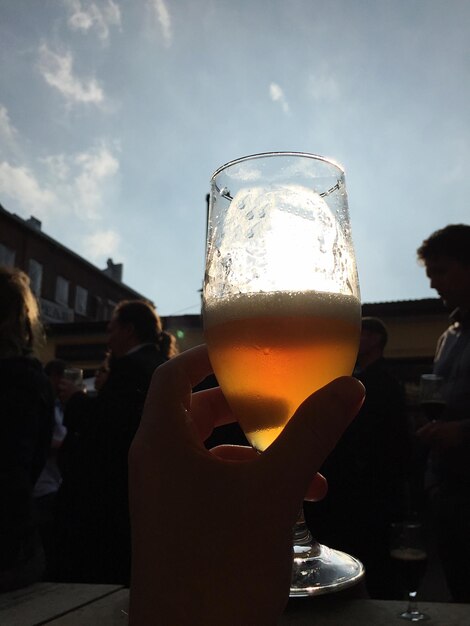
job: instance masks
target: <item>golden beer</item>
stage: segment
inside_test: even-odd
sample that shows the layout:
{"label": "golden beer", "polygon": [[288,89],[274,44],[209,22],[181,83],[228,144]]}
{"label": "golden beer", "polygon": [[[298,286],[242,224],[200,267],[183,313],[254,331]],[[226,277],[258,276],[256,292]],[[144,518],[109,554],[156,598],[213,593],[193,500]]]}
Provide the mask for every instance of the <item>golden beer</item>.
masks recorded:
{"label": "golden beer", "polygon": [[293,293],[281,292],[240,295],[206,305],[204,316],[205,336],[213,369],[226,398],[251,444],[261,452],[271,444],[306,397],[338,376],[351,374],[356,359],[360,330],[360,303],[356,297],[310,291]]}

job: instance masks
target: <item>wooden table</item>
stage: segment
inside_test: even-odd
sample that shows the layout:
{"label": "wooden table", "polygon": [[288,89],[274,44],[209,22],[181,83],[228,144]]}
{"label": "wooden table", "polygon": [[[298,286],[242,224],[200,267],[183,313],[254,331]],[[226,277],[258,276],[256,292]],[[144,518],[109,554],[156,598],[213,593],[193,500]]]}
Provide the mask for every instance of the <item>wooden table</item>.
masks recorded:
{"label": "wooden table", "polygon": [[[406,602],[363,599],[344,599],[331,596],[325,596],[312,599],[296,600],[294,605],[292,599],[279,622],[279,626],[404,626],[411,623],[399,618],[398,614],[406,609]],[[430,616],[432,620],[419,622],[431,626],[470,626],[470,604],[432,603],[422,601],[418,606],[422,611]]]}
{"label": "wooden table", "polygon": [[[112,585],[92,585],[39,583],[27,588],[0,595],[0,626],[38,626],[42,625],[57,626],[127,626],[128,589]],[[398,619],[397,614],[405,607],[403,602],[382,601],[363,599],[347,599],[330,596],[324,596],[318,598],[291,600],[284,614],[279,622],[279,626],[402,626],[407,623]],[[421,608],[432,617],[429,626],[470,626],[470,605],[422,602]]]}
{"label": "wooden table", "polygon": [[[122,609],[126,607],[128,596],[128,590],[115,585],[62,584],[56,583],[37,583],[29,587],[0,595],[0,626],[37,626],[45,624],[61,624],[87,626],[95,624],[102,626],[127,624],[127,618],[117,607],[116,602],[122,598]],[[118,619],[114,620],[115,614]]]}

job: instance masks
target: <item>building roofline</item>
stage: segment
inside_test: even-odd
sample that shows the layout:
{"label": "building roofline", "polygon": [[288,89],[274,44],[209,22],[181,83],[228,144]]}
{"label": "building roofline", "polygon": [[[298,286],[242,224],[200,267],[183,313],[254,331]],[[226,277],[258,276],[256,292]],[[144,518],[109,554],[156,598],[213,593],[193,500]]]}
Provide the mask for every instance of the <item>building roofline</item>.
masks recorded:
{"label": "building roofline", "polygon": [[442,300],[438,298],[429,298],[423,299],[369,303],[362,303],[362,314],[366,316],[375,316],[379,317],[382,315],[392,316],[409,315],[437,315],[450,314],[450,311],[445,306]]}
{"label": "building roofline", "polygon": [[27,221],[19,216],[6,210],[0,202],[0,213],[5,215],[9,219],[13,221],[22,228],[28,231],[28,233],[55,245],[58,248],[65,252],[79,261],[90,269],[100,272],[101,276],[112,283],[126,289],[140,299],[144,299],[148,300],[149,299],[124,283],[116,280],[107,274],[101,269],[84,258],[72,250],[68,248],[52,237],[48,235],[41,230],[37,230],[28,225]]}
{"label": "building roofline", "polygon": [[[362,308],[362,315],[382,317],[383,316],[392,317],[405,315],[444,315],[448,313],[441,299],[425,299],[371,303],[363,303]],[[108,321],[90,321],[88,322],[66,322],[46,324],[46,328],[50,329],[56,335],[65,335],[69,333],[72,327],[76,331],[89,332],[106,332]],[[199,327],[202,322],[202,316],[199,314],[187,314],[175,316],[160,316],[162,321],[163,327],[168,327],[168,322],[171,321],[190,327]]]}

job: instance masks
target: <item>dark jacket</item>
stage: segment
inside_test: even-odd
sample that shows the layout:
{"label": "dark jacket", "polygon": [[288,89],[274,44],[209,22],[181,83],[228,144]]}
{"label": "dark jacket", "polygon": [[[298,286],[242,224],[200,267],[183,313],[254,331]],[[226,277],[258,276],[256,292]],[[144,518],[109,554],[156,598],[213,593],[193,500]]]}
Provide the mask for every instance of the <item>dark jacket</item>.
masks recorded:
{"label": "dark jacket", "polygon": [[73,395],[66,405],[64,422],[68,431],[58,459],[64,480],[58,492],[57,526],[58,560],[57,579],[69,582],[110,583],[128,584],[130,574],[130,532],[128,502],[127,454],[131,443],[139,424],[147,391],[154,369],[166,361],[155,345],[145,345],[137,351],[111,362],[109,378],[96,397],[90,398],[82,394]]}
{"label": "dark jacket", "polygon": [[[23,571],[29,568],[30,575],[34,576],[31,561],[35,559],[38,548],[37,534],[33,525],[31,508],[33,487],[45,464],[50,444],[54,419],[54,402],[52,388],[38,360],[28,357],[0,359],[0,491],[2,498],[2,505],[0,509],[0,589],[27,584],[34,580],[21,580]],[[17,579],[17,585],[13,579]]]}

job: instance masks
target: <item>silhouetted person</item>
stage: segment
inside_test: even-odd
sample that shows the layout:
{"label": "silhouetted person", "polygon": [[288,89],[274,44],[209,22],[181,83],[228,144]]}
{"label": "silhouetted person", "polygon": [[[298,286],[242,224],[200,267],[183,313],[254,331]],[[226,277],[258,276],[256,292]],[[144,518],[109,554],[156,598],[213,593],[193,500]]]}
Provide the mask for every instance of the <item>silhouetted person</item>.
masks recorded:
{"label": "silhouetted person", "polygon": [[102,362],[95,371],[94,388],[97,393],[101,390],[108,378],[110,372],[110,368],[109,364],[111,355],[109,351]]}
{"label": "silhouetted person", "polygon": [[321,469],[328,482],[328,494],[322,502],[305,504],[306,519],[312,533],[320,542],[354,555],[364,563],[366,570],[366,586],[371,597],[389,599],[397,596],[389,552],[389,530],[391,522],[402,518],[406,504],[406,476],[410,453],[410,433],[405,408],[405,400],[403,388],[388,369],[383,353],[388,337],[387,330],[382,321],[376,318],[363,318],[360,344],[355,371],[355,375],[366,387],[366,396],[363,406]]}
{"label": "silhouetted person", "polygon": [[439,550],[448,586],[454,600],[460,602],[470,602],[470,579],[469,574],[470,552],[470,225],[459,224],[448,226],[433,233],[418,249],[418,258],[424,265],[432,287],[436,290],[446,306],[451,310],[450,326],[438,340],[434,364],[434,373],[444,378],[443,396],[446,402],[446,410],[442,420],[430,422],[418,431],[419,438],[430,450],[428,472],[426,482],[436,518]]}
{"label": "silhouetted person", "polygon": [[51,387],[39,361],[33,356],[43,337],[36,300],[29,287],[29,278],[20,270],[0,267],[0,498],[0,592],[25,586],[41,579],[45,570],[45,559],[39,536],[34,524],[32,514],[32,490],[44,466],[50,443],[53,423],[53,396]]}
{"label": "silhouetted person", "polygon": [[55,549],[55,512],[56,496],[61,483],[61,474],[57,462],[58,451],[62,444],[66,434],[66,430],[63,424],[64,415],[62,404],[58,397],[59,385],[67,365],[65,361],[60,359],[54,359],[45,364],[44,371],[50,380],[54,395],[54,426],[46,463],[34,487],[33,494],[33,502],[34,518],[40,534],[46,557],[47,568],[46,579],[50,572],[54,571]]}
{"label": "silhouetted person", "polygon": [[60,455],[63,480],[58,496],[58,551],[59,559],[56,578],[63,581],[128,584],[130,574],[130,535],[128,505],[127,457],[129,447],[139,424],[148,387],[154,370],[166,360],[160,350],[161,322],[154,308],[146,301],[126,301],[117,305],[108,327],[111,355],[109,376],[96,397],[90,398],[76,388],[68,380],[62,383],[61,397],[65,400],[65,422],[68,432]]}

